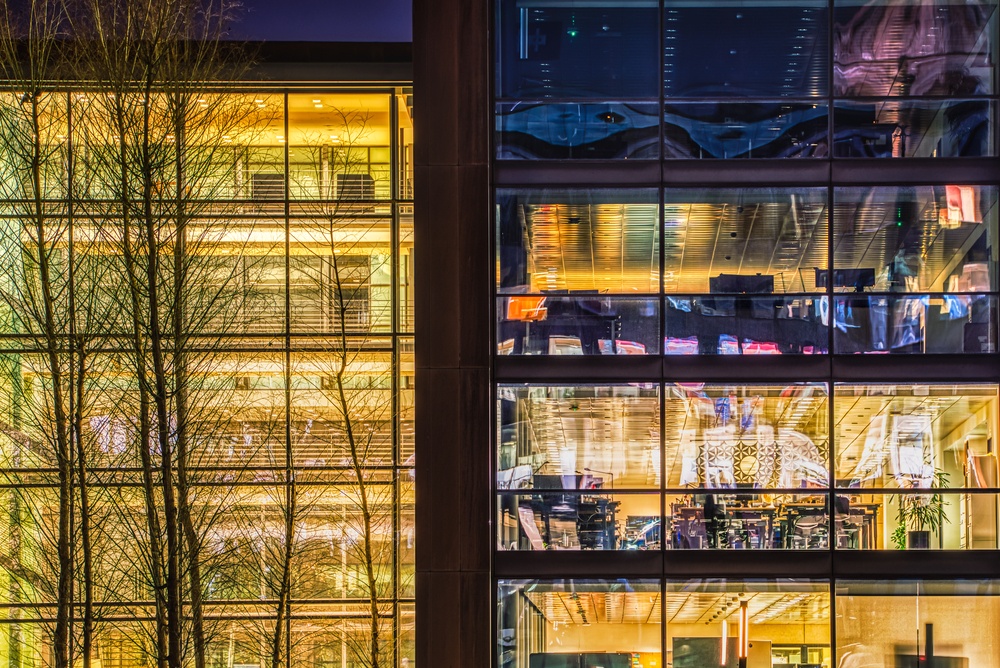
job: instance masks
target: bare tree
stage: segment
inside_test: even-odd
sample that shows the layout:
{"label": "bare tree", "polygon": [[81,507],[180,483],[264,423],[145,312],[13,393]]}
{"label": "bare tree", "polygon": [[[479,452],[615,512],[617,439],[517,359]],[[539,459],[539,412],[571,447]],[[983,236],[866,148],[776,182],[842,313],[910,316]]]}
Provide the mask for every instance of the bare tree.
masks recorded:
{"label": "bare tree", "polygon": [[[286,505],[280,591],[288,593],[294,572],[309,572],[294,565],[319,560],[332,544],[325,537],[324,526],[339,526],[341,591],[329,591],[330,584],[300,574],[298,586],[321,597],[357,598],[364,603],[364,614],[342,618],[336,635],[353,660],[369,668],[384,666],[385,631],[383,625],[391,608],[394,528],[393,511],[392,422],[394,418],[392,366],[380,344],[377,333],[391,331],[391,253],[372,241],[379,226],[388,227],[386,214],[375,201],[375,183],[366,157],[369,138],[374,132],[371,112],[366,109],[334,108],[330,113],[330,133],[307,138],[305,146],[295,147],[313,163],[311,222],[297,222],[312,242],[313,253],[297,259],[296,272],[305,286],[293,308],[293,322],[323,335],[312,354],[302,355],[297,368],[319,382],[297,403],[293,449],[308,461],[298,461],[299,466],[315,463],[337,467],[333,488],[293,479]],[[271,668],[277,668],[282,629],[275,627]]]}
{"label": "bare tree", "polygon": [[[189,641],[196,668],[204,667],[207,644],[203,596],[203,536],[212,513],[197,515],[191,468],[195,440],[207,438],[197,428],[226,429],[208,407],[192,405],[192,373],[219,356],[219,342],[245,324],[232,316],[263,310],[251,295],[253,282],[240,277],[240,268],[212,251],[234,224],[198,224],[212,198],[211,185],[236,169],[235,150],[259,125],[260,109],[242,96],[210,93],[211,81],[234,75],[220,39],[234,6],[223,0],[149,0],[140,3],[85,0],[73,28],[87,49],[81,61],[85,80],[94,82],[81,107],[87,146],[85,164],[100,208],[93,213],[103,221],[102,242],[114,249],[110,256],[124,295],[121,328],[136,401],[124,406],[139,461],[145,521],[143,559],[155,610],[154,656],[161,666],[180,667]],[[245,255],[237,241],[234,255]]]}

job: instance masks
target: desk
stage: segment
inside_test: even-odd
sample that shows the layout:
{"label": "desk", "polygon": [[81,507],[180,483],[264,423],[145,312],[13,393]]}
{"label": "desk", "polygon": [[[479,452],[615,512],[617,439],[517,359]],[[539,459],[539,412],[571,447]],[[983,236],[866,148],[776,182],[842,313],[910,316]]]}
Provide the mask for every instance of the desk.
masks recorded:
{"label": "desk", "polygon": [[671,546],[675,549],[768,549],[775,547],[774,529],[777,508],[763,506],[723,505],[715,506],[721,513],[706,520],[703,506],[671,504]]}
{"label": "desk", "polygon": [[[804,502],[783,503],[780,521],[783,547],[787,549],[808,549],[828,547],[829,521],[826,503]],[[838,512],[835,517],[837,543],[836,547],[840,549],[875,549],[877,542],[877,523],[879,504],[867,504],[851,503],[846,513]]]}

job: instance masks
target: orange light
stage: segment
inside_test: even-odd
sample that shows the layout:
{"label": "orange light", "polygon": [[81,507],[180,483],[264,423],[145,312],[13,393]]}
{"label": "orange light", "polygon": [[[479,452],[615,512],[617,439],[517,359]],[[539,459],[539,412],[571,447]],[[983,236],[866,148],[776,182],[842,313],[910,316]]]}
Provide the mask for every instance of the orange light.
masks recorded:
{"label": "orange light", "polygon": [[507,308],[507,319],[531,322],[545,319],[547,315],[547,309],[544,305],[546,297],[542,296],[511,296],[508,301]]}
{"label": "orange light", "polygon": [[723,666],[727,664],[727,651],[728,629],[727,620],[723,618],[722,623],[721,641],[720,658],[720,665]]}
{"label": "orange light", "polygon": [[749,643],[749,630],[748,607],[747,601],[740,601],[739,626],[739,658],[744,659],[748,657]]}

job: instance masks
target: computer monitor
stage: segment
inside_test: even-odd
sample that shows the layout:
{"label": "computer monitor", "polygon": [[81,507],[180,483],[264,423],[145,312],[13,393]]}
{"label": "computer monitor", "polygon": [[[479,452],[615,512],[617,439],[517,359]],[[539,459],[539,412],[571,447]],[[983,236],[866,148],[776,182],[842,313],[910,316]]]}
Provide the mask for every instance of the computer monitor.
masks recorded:
{"label": "computer monitor", "polygon": [[774,277],[770,275],[756,274],[752,275],[730,274],[722,274],[710,278],[710,292],[714,294],[769,294],[774,292]]}

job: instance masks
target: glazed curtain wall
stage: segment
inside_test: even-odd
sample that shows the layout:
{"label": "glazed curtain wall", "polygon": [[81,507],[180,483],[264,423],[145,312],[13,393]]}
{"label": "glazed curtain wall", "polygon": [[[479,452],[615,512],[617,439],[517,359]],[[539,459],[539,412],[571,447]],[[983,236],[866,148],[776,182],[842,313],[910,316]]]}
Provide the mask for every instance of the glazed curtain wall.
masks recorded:
{"label": "glazed curtain wall", "polygon": [[497,355],[609,355],[886,354],[991,353],[997,350],[997,190],[996,186],[941,185],[812,187],[717,187],[653,189],[505,188],[496,192],[497,285]]}
{"label": "glazed curtain wall", "polygon": [[[207,666],[302,666],[402,666],[413,658],[413,379],[411,89],[385,87],[217,91],[192,96],[182,124],[167,122],[168,99],[79,91],[39,92],[34,116],[21,92],[0,95],[0,257],[0,570],[0,655],[14,667],[51,665],[51,639],[58,609],[71,606],[74,665],[80,665],[85,615],[93,625],[92,666],[154,665],[158,576],[168,571],[156,548],[169,545],[168,509],[180,512],[179,547],[172,548],[183,578],[185,661],[201,653]],[[196,648],[192,618],[198,612],[205,646]],[[58,553],[62,523],[69,531],[70,554]],[[56,584],[69,563],[69,598]],[[136,124],[145,108],[153,108],[151,125]],[[162,523],[150,530],[150,512]]]}
{"label": "glazed curtain wall", "polygon": [[963,580],[835,581],[774,579],[708,579],[700,580],[584,579],[546,580],[501,580],[498,585],[497,664],[508,668],[586,666],[649,668],[672,665],[681,668],[713,666],[763,668],[775,665],[823,667],[933,665],[996,667],[1000,662],[996,641],[1000,603],[996,580]]}
{"label": "glazed curtain wall", "polygon": [[568,3],[557,0],[501,0],[497,2],[497,64],[495,68],[496,158],[503,160],[569,159],[942,158],[997,155],[997,3],[986,0],[973,3],[914,0],[897,3],[826,0],[778,1],[755,5],[675,0],[631,2]]}
{"label": "glazed curtain wall", "polygon": [[997,549],[997,460],[992,438],[998,427],[996,384],[859,385],[826,383],[740,384],[686,383],[652,384],[500,385],[498,389],[497,473],[497,547],[502,550],[772,550]]}

